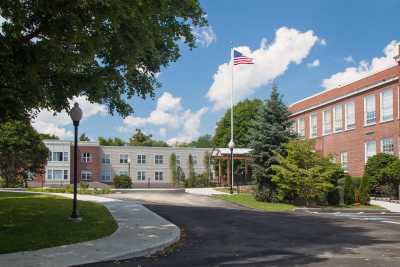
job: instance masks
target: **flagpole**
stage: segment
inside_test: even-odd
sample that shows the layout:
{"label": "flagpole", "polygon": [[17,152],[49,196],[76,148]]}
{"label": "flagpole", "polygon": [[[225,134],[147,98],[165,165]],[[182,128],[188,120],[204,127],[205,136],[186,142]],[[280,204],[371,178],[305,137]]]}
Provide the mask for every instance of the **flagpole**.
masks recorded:
{"label": "flagpole", "polygon": [[230,193],[233,194],[234,174],[234,165],[233,154],[234,144],[233,123],[234,125],[233,116],[233,102],[234,82],[234,57],[233,42],[231,42],[231,59],[232,67],[231,86],[231,132],[231,136],[230,140],[229,145],[231,156],[231,182]]}

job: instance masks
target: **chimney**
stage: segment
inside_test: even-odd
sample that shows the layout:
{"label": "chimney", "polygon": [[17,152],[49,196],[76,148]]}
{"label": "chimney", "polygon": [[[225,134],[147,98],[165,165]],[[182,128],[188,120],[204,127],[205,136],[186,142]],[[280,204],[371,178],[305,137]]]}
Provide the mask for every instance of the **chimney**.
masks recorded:
{"label": "chimney", "polygon": [[394,57],[394,58],[399,65],[400,65],[400,43],[398,46],[398,55]]}

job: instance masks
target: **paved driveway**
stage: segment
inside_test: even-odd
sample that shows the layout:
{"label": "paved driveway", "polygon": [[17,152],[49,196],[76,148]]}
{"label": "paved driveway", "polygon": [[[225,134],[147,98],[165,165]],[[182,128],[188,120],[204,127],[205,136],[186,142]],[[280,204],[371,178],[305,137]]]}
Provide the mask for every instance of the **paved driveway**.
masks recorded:
{"label": "paved driveway", "polygon": [[400,266],[400,225],[384,223],[371,220],[356,220],[343,216],[312,215],[293,213],[264,213],[250,210],[204,196],[198,196],[186,194],[136,194],[116,194],[112,197],[122,198],[145,203],[147,207],[181,227],[184,233],[182,241],[169,253],[148,258],[133,259],[122,262],[112,262],[98,263],[90,266],[253,266]]}

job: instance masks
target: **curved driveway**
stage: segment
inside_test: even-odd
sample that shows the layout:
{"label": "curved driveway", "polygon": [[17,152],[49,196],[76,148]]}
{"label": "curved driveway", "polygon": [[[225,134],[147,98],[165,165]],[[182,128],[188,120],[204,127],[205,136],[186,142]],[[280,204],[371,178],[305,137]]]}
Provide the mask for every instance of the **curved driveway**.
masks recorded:
{"label": "curved driveway", "polygon": [[378,222],[351,220],[345,217],[323,216],[294,213],[265,213],[247,209],[215,199],[203,196],[197,196],[184,193],[177,194],[153,193],[133,193],[131,194],[115,194],[111,196],[145,204],[150,209],[179,226],[183,231],[183,238],[175,247],[161,255],[154,256],[149,258],[138,258],[120,262],[109,262],[97,263],[89,266],[186,266],[190,267],[199,266],[348,266],[400,266],[400,225],[383,224]]}

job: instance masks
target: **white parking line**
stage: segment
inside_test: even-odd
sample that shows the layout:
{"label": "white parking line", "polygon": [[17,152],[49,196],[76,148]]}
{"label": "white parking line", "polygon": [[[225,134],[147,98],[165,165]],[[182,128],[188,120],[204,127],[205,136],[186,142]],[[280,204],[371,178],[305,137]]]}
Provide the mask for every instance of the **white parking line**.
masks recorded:
{"label": "white parking line", "polygon": [[384,220],[386,221],[381,221],[385,223],[396,224],[400,224],[400,222],[388,221]]}

